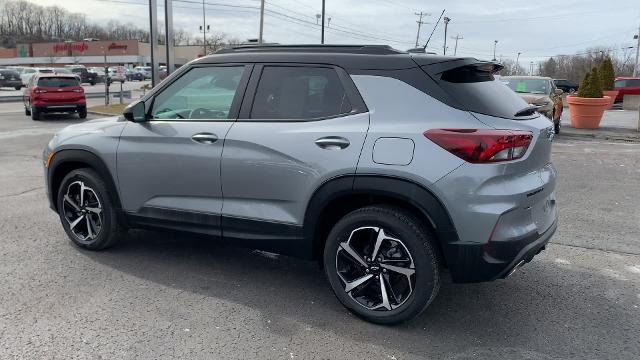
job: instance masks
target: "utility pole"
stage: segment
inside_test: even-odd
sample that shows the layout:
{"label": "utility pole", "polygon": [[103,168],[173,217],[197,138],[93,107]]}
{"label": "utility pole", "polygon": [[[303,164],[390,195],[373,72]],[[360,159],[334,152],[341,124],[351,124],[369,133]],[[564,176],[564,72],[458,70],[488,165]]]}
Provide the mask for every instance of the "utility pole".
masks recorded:
{"label": "utility pole", "polygon": [[640,25],[638,29],[638,34],[636,34],[633,38],[637,40],[636,49],[636,55],[635,60],[633,73],[633,77],[636,77],[638,73],[638,70],[639,64],[638,64],[640,52]]}
{"label": "utility pole", "polygon": [[497,60],[496,57],[496,51],[498,40],[494,40],[493,58],[492,61],[496,61]]}
{"label": "utility pole", "polygon": [[259,38],[258,42],[260,46],[261,45],[263,44],[263,32],[264,16],[265,0],[261,0],[260,17],[259,34]]}
{"label": "utility pole", "polygon": [[321,29],[321,44],[324,44],[325,34],[325,0],[322,0],[322,12],[321,16],[322,20]]}
{"label": "utility pole", "polygon": [[158,39],[157,16],[157,0],[149,0],[150,22],[150,46],[151,68],[151,75],[152,87],[158,84],[159,80],[159,76],[158,69],[159,65],[158,52]]}
{"label": "utility pole", "polygon": [[443,55],[446,55],[447,45],[447,35],[448,23],[449,23],[451,19],[448,17],[444,17],[444,22],[445,26],[444,33],[444,40],[443,51]]}
{"label": "utility pole", "polygon": [[167,70],[167,77],[174,69],[174,47],[173,24],[173,19],[172,0],[164,0],[165,4],[165,53],[166,59],[165,63]]}
{"label": "utility pole", "polygon": [[203,56],[207,56],[206,49],[206,32],[208,31],[208,27],[206,25],[206,21],[205,4],[205,0],[203,0],[202,5],[203,25],[201,26],[201,30],[203,34]]}
{"label": "utility pole", "polygon": [[424,16],[430,16],[430,14],[428,13],[419,12],[421,13],[416,13],[414,14],[420,18],[418,19],[420,20],[416,21],[418,25],[418,29],[416,39],[415,47],[417,48],[419,43],[419,39],[421,27],[422,24],[426,24],[422,20]]}
{"label": "utility pole", "polygon": [[517,55],[515,66],[515,70],[513,74],[513,75],[517,75],[519,70],[518,63],[519,65],[519,58],[521,54],[521,52],[518,52]]}
{"label": "utility pole", "polygon": [[463,37],[458,34],[454,37],[452,37],[450,38],[455,40],[454,55],[455,57],[457,53],[458,41],[463,39]]}

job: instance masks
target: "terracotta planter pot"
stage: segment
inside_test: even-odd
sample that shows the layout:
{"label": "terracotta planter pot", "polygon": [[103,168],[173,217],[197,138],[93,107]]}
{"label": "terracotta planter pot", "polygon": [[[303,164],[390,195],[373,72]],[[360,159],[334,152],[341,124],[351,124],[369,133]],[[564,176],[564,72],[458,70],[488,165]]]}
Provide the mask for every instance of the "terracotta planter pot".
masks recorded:
{"label": "terracotta planter pot", "polygon": [[585,98],[574,96],[567,96],[567,102],[569,106],[571,125],[575,128],[594,129],[598,128],[605,109],[609,106],[611,99],[608,95],[601,98]]}
{"label": "terracotta planter pot", "polygon": [[611,109],[619,92],[618,90],[603,90],[603,94],[604,96],[608,96],[611,98],[609,107],[606,109]]}

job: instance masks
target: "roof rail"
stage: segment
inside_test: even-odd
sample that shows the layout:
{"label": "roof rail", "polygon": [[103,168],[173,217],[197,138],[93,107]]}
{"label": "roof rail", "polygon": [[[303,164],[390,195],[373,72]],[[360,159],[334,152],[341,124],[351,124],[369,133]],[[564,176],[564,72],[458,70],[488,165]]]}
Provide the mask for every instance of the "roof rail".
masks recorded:
{"label": "roof rail", "polygon": [[297,45],[244,45],[228,48],[219,49],[215,54],[222,54],[248,52],[302,52],[325,53],[345,53],[368,54],[376,54],[380,55],[389,54],[401,54],[405,52],[394,49],[387,45],[329,45],[307,44],[301,44]]}

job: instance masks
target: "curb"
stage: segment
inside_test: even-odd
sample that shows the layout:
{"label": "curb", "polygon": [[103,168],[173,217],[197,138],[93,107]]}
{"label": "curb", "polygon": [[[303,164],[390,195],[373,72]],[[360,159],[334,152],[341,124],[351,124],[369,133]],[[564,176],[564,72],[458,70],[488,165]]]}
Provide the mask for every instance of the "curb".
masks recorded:
{"label": "curb", "polygon": [[617,141],[622,142],[640,143],[640,132],[635,132],[626,134],[624,133],[614,133],[610,132],[596,133],[578,133],[570,131],[567,132],[565,127],[563,132],[563,128],[561,128],[561,132],[556,136],[559,138],[599,140]]}

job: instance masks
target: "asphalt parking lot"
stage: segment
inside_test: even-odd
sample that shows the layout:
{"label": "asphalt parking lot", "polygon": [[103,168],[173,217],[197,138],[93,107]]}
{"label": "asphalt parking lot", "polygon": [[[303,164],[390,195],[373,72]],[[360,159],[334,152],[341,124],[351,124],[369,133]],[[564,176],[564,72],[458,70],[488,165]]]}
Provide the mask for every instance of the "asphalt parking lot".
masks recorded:
{"label": "asphalt parking lot", "polygon": [[42,175],[41,150],[56,129],[81,120],[56,116],[37,122],[28,119],[17,104],[0,104],[0,359],[155,359],[174,358],[197,359],[306,359],[317,358],[362,359],[637,359],[640,352],[640,159],[640,143],[586,141],[560,137],[555,140],[553,158],[557,168],[560,227],[547,250],[508,279],[486,284],[458,285],[445,279],[440,294],[430,308],[413,322],[395,327],[376,326],[359,320],[346,311],[334,297],[317,264],[249,250],[227,247],[205,239],[146,231],[131,232],[119,246],[104,252],[86,252],[74,247],[66,237],[55,214],[48,209]]}

